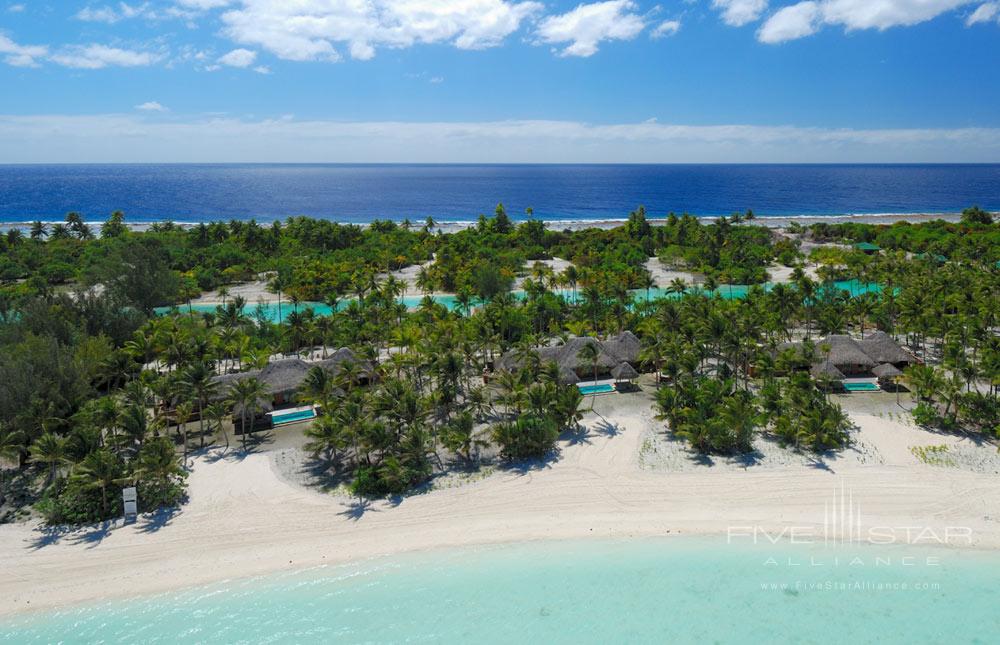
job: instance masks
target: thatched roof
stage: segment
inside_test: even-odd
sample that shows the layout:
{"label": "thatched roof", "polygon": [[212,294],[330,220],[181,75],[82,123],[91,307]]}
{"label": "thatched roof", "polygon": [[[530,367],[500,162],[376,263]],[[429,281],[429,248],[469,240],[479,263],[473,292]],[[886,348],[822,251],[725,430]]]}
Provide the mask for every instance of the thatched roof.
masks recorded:
{"label": "thatched roof", "polygon": [[902,375],[903,374],[900,370],[890,363],[884,363],[874,368],[872,371],[875,376],[879,378],[894,378]]}
{"label": "thatched roof", "polygon": [[[877,364],[860,346],[854,339],[845,335],[833,335],[816,342],[817,356],[821,358],[825,356],[827,360],[839,369],[846,367],[872,368]],[[823,352],[823,346],[829,347],[828,355]]]}
{"label": "thatched roof", "polygon": [[214,376],[211,380],[219,386],[215,390],[211,400],[216,402],[228,399],[232,393],[232,389],[235,384],[240,381],[247,378],[259,378],[260,370],[251,370],[243,372],[230,373]]}
{"label": "thatched roof", "polygon": [[[248,420],[256,416],[264,414],[273,410],[273,406],[271,401],[264,398],[258,400],[258,406],[256,410],[247,410],[247,416]],[[242,418],[243,416],[244,407],[240,402],[234,405],[232,414],[234,418]]]}
{"label": "thatched roof", "polygon": [[894,341],[891,336],[882,331],[877,331],[864,339],[856,342],[861,348],[875,363],[911,364],[916,362],[915,358]]}
{"label": "thatched roof", "polygon": [[621,362],[611,370],[611,375],[617,380],[632,380],[638,378],[639,374],[632,365],[627,362]]}
{"label": "thatched roof", "polygon": [[563,367],[559,367],[558,376],[558,382],[563,385],[571,385],[578,382],[579,378],[575,371]]}
{"label": "thatched roof", "polygon": [[292,393],[299,389],[311,367],[307,362],[297,358],[290,358],[271,362],[263,369],[257,377],[271,394]]}
{"label": "thatched roof", "polygon": [[831,361],[824,361],[813,366],[810,371],[814,376],[819,377],[824,376],[836,380],[843,380],[845,376]]}
{"label": "thatched roof", "polygon": [[624,362],[628,362],[633,363],[637,362],[641,351],[641,342],[631,331],[624,331],[623,332],[604,341],[604,349]]}
{"label": "thatched roof", "polygon": [[339,349],[327,358],[316,364],[329,372],[334,378],[340,373],[342,366],[346,363],[353,363],[357,365],[359,370],[359,375],[364,378],[370,378],[373,373],[373,367],[369,361],[360,359],[354,351],[349,348],[344,347]]}
{"label": "thatched roof", "polygon": [[296,358],[284,358],[273,360],[262,370],[252,370],[236,373],[213,376],[213,381],[220,386],[217,390],[217,399],[222,400],[230,396],[233,384],[247,378],[257,378],[271,395],[282,394],[289,395],[298,390],[312,367],[318,366],[330,372],[333,377],[339,374],[342,365],[348,361],[355,361],[360,369],[360,375],[365,378],[371,378],[374,371],[370,362],[360,359],[350,348],[340,348],[327,359],[312,363]]}
{"label": "thatched roof", "polygon": [[[559,368],[561,373],[566,371],[579,372],[590,372],[594,365],[580,356],[582,348],[595,344],[598,348],[597,372],[607,372],[623,362],[635,362],[638,358],[640,347],[640,340],[630,332],[624,332],[605,341],[601,341],[593,337],[571,337],[563,345],[538,347],[533,349],[542,363],[555,362]],[[508,352],[497,361],[497,368],[508,371],[514,371],[522,366],[523,361],[520,350],[513,350]],[[579,379],[573,379],[574,383]]]}

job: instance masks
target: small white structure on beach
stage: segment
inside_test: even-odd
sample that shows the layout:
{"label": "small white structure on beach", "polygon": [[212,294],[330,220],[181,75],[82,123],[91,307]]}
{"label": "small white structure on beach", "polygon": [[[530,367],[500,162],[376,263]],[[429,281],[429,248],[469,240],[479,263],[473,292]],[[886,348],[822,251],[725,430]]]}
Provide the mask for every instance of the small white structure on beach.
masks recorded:
{"label": "small white structure on beach", "polygon": [[136,487],[127,487],[122,490],[123,503],[124,509],[124,520],[126,524],[128,524],[136,521],[137,517],[137,491]]}

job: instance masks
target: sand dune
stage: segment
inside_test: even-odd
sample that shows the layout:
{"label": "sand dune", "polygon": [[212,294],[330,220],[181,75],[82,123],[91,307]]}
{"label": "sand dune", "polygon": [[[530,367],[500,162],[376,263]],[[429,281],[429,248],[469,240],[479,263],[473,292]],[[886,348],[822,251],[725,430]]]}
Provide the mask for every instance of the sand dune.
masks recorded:
{"label": "sand dune", "polygon": [[915,437],[913,428],[872,416],[858,423],[884,457],[884,464],[870,465],[844,460],[826,468],[797,465],[744,470],[705,468],[675,472],[640,468],[639,454],[651,422],[642,416],[618,416],[614,426],[590,414],[587,433],[563,442],[559,459],[533,468],[500,471],[476,482],[408,497],[395,504],[383,500],[367,506],[286,483],[277,475],[267,454],[198,459],[190,478],[190,502],[174,515],[141,519],[137,525],[111,530],[87,530],[64,535],[44,533],[29,525],[0,526],[0,614],[131,595],[152,593],[231,578],[420,549],[539,539],[646,536],[726,532],[729,526],[757,524],[776,529],[789,524],[819,525],[823,520],[825,502],[843,485],[863,510],[863,522],[872,525],[969,526],[977,547],[1000,548],[1000,488],[996,476],[920,463],[906,447],[917,440],[942,443],[937,437]]}

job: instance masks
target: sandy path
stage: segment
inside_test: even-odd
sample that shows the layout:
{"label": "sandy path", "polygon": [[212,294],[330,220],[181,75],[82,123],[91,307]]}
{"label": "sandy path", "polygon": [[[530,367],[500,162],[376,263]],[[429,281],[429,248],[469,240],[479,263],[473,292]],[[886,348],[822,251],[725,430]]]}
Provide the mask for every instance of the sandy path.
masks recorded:
{"label": "sandy path", "polygon": [[[84,531],[50,540],[28,525],[0,525],[0,614],[114,597],[144,594],[279,570],[346,561],[411,550],[512,541],[600,536],[605,537],[651,536],[682,533],[725,533],[728,526],[756,524],[777,530],[789,523],[817,525],[823,521],[823,505],[842,485],[853,493],[868,525],[970,526],[978,546],[1000,548],[1000,485],[995,476],[927,466],[897,456],[881,466],[837,465],[835,471],[801,466],[766,470],[728,471],[709,468],[684,472],[651,472],[640,469],[636,458],[647,421],[639,416],[615,416],[616,431],[591,419],[591,432],[564,442],[560,459],[533,469],[500,472],[474,483],[405,498],[397,506],[384,501],[365,507],[285,483],[276,475],[266,454],[198,462],[190,478],[191,502],[159,526],[146,518],[134,526],[108,531]],[[890,433],[904,426],[872,417],[862,424]]]}

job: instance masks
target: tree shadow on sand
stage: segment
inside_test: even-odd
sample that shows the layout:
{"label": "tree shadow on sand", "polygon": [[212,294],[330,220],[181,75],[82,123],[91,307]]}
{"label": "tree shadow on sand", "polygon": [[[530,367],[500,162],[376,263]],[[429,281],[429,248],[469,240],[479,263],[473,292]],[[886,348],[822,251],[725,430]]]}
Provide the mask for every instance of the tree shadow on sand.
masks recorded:
{"label": "tree shadow on sand", "polygon": [[540,458],[514,461],[510,462],[503,466],[503,470],[521,476],[529,475],[538,471],[550,469],[552,465],[560,458],[560,450],[557,448],[552,450],[544,456]]}
{"label": "tree shadow on sand", "polygon": [[169,525],[175,517],[181,514],[181,508],[176,507],[163,507],[149,513],[142,515],[136,525],[136,529],[140,532],[149,534],[154,533]]}
{"label": "tree shadow on sand", "polygon": [[345,509],[337,514],[356,522],[360,520],[369,512],[378,512],[372,501],[366,498],[357,498],[348,503]]}
{"label": "tree shadow on sand", "polygon": [[36,551],[63,541],[76,545],[80,544],[89,545],[88,548],[93,548],[99,545],[117,527],[117,520],[108,520],[97,524],[85,527],[72,527],[60,526],[56,527],[40,526],[35,529],[37,535],[29,541],[29,548]]}

